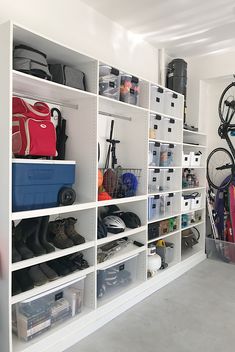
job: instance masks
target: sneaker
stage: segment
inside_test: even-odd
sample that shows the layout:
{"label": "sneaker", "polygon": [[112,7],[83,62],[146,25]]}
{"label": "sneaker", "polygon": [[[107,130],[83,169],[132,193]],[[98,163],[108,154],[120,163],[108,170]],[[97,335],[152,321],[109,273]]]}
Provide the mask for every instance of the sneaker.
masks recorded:
{"label": "sneaker", "polygon": [[65,249],[73,246],[74,244],[72,240],[68,238],[66,234],[65,235],[64,225],[64,221],[62,220],[57,220],[55,221],[49,222],[48,229],[48,237],[50,242],[56,247],[60,249]]}
{"label": "sneaker", "polygon": [[64,219],[65,223],[64,226],[65,234],[72,240],[75,245],[79,245],[85,243],[85,241],[84,237],[79,234],[75,229],[75,225],[77,221],[78,220],[72,217],[68,217],[70,218]]}

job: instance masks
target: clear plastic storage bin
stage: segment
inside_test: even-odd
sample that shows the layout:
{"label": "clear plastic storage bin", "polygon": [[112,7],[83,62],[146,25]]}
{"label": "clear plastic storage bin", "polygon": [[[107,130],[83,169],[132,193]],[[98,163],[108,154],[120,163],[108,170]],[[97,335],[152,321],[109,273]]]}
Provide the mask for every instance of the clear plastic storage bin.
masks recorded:
{"label": "clear plastic storage bin", "polygon": [[162,122],[163,126],[163,132],[164,140],[168,141],[172,141],[174,140],[175,130],[174,132],[175,126],[175,120],[170,118],[163,118]]}
{"label": "clear plastic storage bin", "polygon": [[201,162],[201,153],[198,153],[190,152],[190,165],[191,167],[200,166]]}
{"label": "clear plastic storage bin", "polygon": [[175,170],[173,169],[162,169],[160,173],[160,191],[167,191],[172,189],[174,174],[175,174]]}
{"label": "clear plastic storage bin", "polygon": [[116,100],[119,100],[120,94],[120,79],[121,79],[119,70],[107,65],[100,65],[99,68],[99,94]]}
{"label": "clear plastic storage bin", "polygon": [[156,142],[150,142],[149,145],[149,166],[159,166],[160,158],[160,153],[161,147],[160,143]]}
{"label": "clear plastic storage bin", "polygon": [[148,192],[151,193],[158,192],[160,188],[160,169],[150,169],[148,172]]}
{"label": "clear plastic storage bin", "polygon": [[120,94],[120,100],[126,103],[127,103],[139,106],[139,94],[140,90],[139,83],[139,79],[136,77],[127,74],[123,74],[121,75]]}
{"label": "clear plastic storage bin", "polygon": [[207,237],[206,238],[206,253],[208,258],[225,262],[226,263],[235,264],[235,243],[228,242],[220,240]]}
{"label": "clear plastic storage bin", "polygon": [[148,220],[152,220],[158,217],[159,217],[160,213],[161,213],[160,208],[161,197],[158,195],[154,196],[152,196],[148,197]]}
{"label": "clear plastic storage bin", "polygon": [[174,145],[172,144],[161,144],[160,155],[160,166],[164,167],[173,166],[174,162]]}
{"label": "clear plastic storage bin", "polygon": [[184,153],[184,150],[182,153],[182,166],[185,167],[189,167],[191,163],[191,155],[189,154]]}
{"label": "clear plastic storage bin", "polygon": [[160,115],[154,114],[150,114],[150,118],[149,133],[149,138],[152,139],[161,139],[162,130],[161,127],[162,119]]}
{"label": "clear plastic storage bin", "polygon": [[15,308],[16,316],[16,323],[14,330],[17,334],[19,339],[26,341],[28,341],[59,324],[64,322],[64,321],[81,313],[83,304],[84,282],[85,276],[79,280],[75,280],[67,284],[45,292],[44,293],[33,297],[29,299],[16,304]]}
{"label": "clear plastic storage bin", "polygon": [[137,265],[138,255],[135,255],[124,261],[118,262],[111,266],[105,267],[97,271],[97,295],[98,299],[107,297],[109,295],[114,295],[120,292],[120,290],[125,289],[128,285],[133,284],[136,280],[136,271]]}
{"label": "clear plastic storage bin", "polygon": [[165,93],[164,102],[164,113],[171,116],[178,118],[182,118],[183,110],[183,96],[179,95],[176,93],[170,91],[166,91]]}
{"label": "clear plastic storage bin", "polygon": [[156,85],[152,86],[151,87],[151,101],[150,106],[151,104],[151,110],[152,110],[159,113],[163,113],[164,111],[164,90],[163,88]]}
{"label": "clear plastic storage bin", "polygon": [[170,194],[165,195],[165,215],[172,215],[173,213],[173,209],[174,209],[173,205],[175,196],[173,193],[168,193]]}
{"label": "clear plastic storage bin", "polygon": [[165,242],[165,246],[156,246],[156,251],[158,255],[160,255],[164,262],[165,263],[169,264],[170,263],[174,260],[174,243],[169,242]]}

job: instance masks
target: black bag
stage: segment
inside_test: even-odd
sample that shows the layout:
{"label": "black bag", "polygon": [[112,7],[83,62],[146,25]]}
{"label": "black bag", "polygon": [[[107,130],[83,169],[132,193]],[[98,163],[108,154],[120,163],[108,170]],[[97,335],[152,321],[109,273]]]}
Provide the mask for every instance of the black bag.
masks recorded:
{"label": "black bag", "polygon": [[86,90],[85,74],[77,69],[72,68],[66,65],[58,64],[50,64],[49,67],[52,77],[52,81],[56,82],[57,83],[72,87],[78,89],[82,90]]}
{"label": "black bag", "polygon": [[167,75],[167,87],[179,93],[184,95],[186,100],[187,79],[187,63],[182,59],[174,59],[168,64]]}
{"label": "black bag", "polygon": [[56,108],[52,108],[51,111],[51,116],[54,117],[54,113],[56,112],[58,116],[58,121],[56,129],[56,149],[58,154],[57,155],[54,159],[61,160],[65,160],[66,140],[67,142],[68,137],[66,134],[66,121],[62,116],[60,110]]}
{"label": "black bag", "polygon": [[44,79],[51,80],[51,75],[49,71],[47,60],[47,56],[43,53],[40,51],[28,46],[24,45],[21,44],[16,46],[13,53],[13,68],[18,71],[19,71],[39,77]]}

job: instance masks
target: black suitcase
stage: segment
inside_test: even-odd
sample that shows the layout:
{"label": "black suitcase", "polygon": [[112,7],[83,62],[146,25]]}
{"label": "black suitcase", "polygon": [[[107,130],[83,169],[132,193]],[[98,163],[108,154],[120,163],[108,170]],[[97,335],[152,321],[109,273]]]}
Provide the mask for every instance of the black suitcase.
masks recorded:
{"label": "black suitcase", "polygon": [[167,87],[179,93],[184,95],[186,99],[187,81],[187,63],[182,59],[174,59],[168,64],[167,75]]}

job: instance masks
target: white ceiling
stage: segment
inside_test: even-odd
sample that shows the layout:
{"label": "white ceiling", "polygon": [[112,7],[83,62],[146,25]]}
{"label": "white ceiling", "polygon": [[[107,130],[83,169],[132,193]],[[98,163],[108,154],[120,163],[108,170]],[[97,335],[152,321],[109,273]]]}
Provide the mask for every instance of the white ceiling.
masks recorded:
{"label": "white ceiling", "polygon": [[173,56],[191,56],[204,54],[208,54],[230,50],[235,50],[235,0],[128,0],[82,0],[82,1],[129,30],[137,34],[142,38],[158,48],[165,47],[168,53]]}

